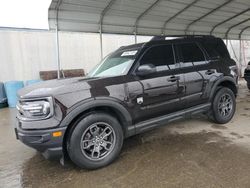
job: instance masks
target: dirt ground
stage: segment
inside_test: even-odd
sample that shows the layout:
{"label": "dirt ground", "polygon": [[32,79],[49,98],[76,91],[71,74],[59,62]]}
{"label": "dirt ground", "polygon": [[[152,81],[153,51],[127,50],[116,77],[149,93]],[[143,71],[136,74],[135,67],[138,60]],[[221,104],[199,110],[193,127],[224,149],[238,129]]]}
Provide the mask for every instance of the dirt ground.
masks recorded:
{"label": "dirt ground", "polygon": [[91,171],[80,169],[71,163],[67,167],[63,167],[56,161],[50,161],[46,160],[36,151],[24,145],[15,139],[13,127],[15,122],[15,109],[10,109],[6,108],[0,110],[0,188],[17,187],[86,187],[117,187],[121,188],[134,187],[233,187],[250,187],[250,92],[247,90],[245,82],[240,82],[240,94],[237,99],[237,108],[236,115],[230,123],[222,126],[213,123],[203,116],[198,116],[191,119],[175,122],[168,125],[140,135],[135,136],[126,140],[120,157],[111,165],[102,169]]}

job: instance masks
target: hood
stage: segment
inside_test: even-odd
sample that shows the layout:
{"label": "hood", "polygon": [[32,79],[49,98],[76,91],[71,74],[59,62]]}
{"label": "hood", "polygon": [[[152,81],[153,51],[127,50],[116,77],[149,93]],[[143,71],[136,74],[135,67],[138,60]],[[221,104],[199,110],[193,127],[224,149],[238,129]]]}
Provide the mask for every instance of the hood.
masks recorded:
{"label": "hood", "polygon": [[21,98],[31,98],[40,97],[53,96],[68,93],[74,92],[82,90],[87,90],[91,88],[91,87],[87,81],[99,79],[97,78],[78,77],[76,78],[58,79],[54,80],[44,81],[24,87],[24,88],[18,91],[18,97]]}

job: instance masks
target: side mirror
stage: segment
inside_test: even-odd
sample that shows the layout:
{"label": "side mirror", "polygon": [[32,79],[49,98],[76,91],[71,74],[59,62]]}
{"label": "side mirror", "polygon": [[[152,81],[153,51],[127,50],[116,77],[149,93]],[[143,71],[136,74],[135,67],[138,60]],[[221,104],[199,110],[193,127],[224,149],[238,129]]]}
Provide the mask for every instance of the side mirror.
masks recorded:
{"label": "side mirror", "polygon": [[250,61],[249,60],[248,65],[250,65]]}
{"label": "side mirror", "polygon": [[145,64],[140,66],[139,66],[136,73],[138,76],[143,76],[157,72],[156,71],[156,67],[152,64]]}

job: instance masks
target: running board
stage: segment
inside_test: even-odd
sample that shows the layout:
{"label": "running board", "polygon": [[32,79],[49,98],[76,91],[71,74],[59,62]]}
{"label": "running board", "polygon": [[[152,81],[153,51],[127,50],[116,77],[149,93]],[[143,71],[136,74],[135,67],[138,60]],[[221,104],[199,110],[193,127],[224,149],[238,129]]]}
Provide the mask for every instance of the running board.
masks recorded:
{"label": "running board", "polygon": [[211,105],[211,103],[205,103],[207,104],[198,105],[194,107],[189,108],[184,110],[179,111],[166,115],[155,118],[150,119],[139,123],[135,125],[136,134],[153,129],[160,126],[166,125],[167,123],[188,117],[199,114],[205,112],[206,112],[210,109]]}

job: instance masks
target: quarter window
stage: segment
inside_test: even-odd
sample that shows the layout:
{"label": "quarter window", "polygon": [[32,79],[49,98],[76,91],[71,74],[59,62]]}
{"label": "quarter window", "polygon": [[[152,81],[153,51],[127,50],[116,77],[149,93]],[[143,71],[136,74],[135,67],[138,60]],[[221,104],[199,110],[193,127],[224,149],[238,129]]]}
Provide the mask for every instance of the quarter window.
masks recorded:
{"label": "quarter window", "polygon": [[141,65],[146,64],[152,64],[157,67],[156,68],[157,71],[163,71],[167,70],[172,69],[175,67],[175,60],[173,52],[172,45],[159,45],[161,46],[156,46],[152,47],[145,53],[140,62]]}
{"label": "quarter window", "polygon": [[225,58],[230,58],[230,56],[224,43],[221,39],[216,39],[218,40],[214,40],[210,41],[212,40],[209,41],[207,40],[203,42],[203,46],[207,52],[210,57],[212,58],[216,58],[220,57]]}

